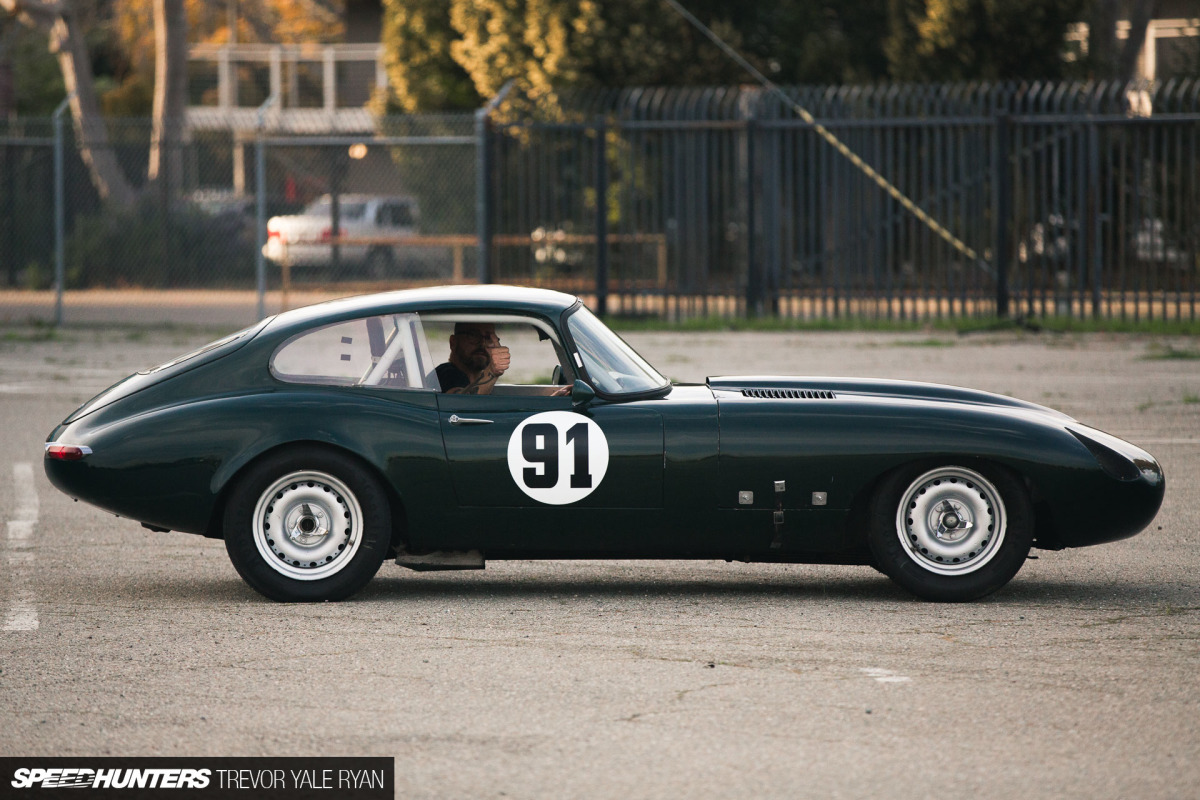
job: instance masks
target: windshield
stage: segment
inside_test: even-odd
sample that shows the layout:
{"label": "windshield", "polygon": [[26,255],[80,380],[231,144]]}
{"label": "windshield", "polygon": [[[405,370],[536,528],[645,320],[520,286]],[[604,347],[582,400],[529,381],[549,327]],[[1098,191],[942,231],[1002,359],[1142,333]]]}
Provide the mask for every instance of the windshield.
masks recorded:
{"label": "windshield", "polygon": [[581,358],[595,389],[605,394],[626,394],[644,392],[664,388],[670,383],[588,310],[581,307],[568,318],[568,327],[577,347]]}

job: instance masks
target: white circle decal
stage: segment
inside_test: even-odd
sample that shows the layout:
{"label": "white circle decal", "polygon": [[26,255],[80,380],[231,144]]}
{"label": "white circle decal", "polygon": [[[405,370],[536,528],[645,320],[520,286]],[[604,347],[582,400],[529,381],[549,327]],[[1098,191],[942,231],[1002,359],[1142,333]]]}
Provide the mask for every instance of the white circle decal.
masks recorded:
{"label": "white circle decal", "polygon": [[553,505],[563,505],[579,501],[590,494],[601,482],[608,466],[609,450],[605,435],[597,423],[580,414],[562,411],[538,413],[521,422],[510,437],[507,454],[508,465],[513,479],[525,494],[537,501]]}

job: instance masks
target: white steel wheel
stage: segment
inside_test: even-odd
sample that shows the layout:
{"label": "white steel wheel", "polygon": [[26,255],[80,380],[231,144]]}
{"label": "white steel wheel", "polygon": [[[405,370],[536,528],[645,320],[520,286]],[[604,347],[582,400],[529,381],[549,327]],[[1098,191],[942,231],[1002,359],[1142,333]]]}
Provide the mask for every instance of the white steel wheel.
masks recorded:
{"label": "white steel wheel", "polygon": [[273,569],[290,578],[307,581],[323,579],[340,571],[352,561],[362,541],[362,510],[353,492],[338,478],[320,471],[299,471],[281,477],[261,494],[254,512],[252,527],[254,541],[265,562]]}
{"label": "white steel wheel", "polygon": [[314,602],[345,599],[363,588],[378,570],[390,546],[392,509],[383,485],[368,465],[350,454],[323,447],[295,447],[268,456],[248,468],[233,484],[223,514],[225,545],[234,567],[250,586],[270,599],[288,602]]}
{"label": "white steel wheel", "polygon": [[1020,570],[1032,545],[1035,526],[1029,488],[1018,474],[1004,466],[967,461],[973,465],[914,463],[882,476],[872,495],[867,510],[867,540],[874,565],[898,584],[923,599],[946,602],[970,601],[989,595],[1007,584]]}
{"label": "white steel wheel", "polygon": [[950,576],[966,574],[981,569],[1001,550],[1006,535],[1007,521],[1004,502],[995,486],[979,473],[963,467],[950,466],[932,470],[917,477],[907,488],[898,507],[895,520],[897,534],[905,552],[920,567],[936,574]]}

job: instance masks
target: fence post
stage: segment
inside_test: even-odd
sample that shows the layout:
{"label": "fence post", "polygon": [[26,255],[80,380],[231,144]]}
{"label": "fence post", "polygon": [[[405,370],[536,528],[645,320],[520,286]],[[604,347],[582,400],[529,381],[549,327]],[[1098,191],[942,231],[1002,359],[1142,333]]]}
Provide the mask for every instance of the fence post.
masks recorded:
{"label": "fence post", "polygon": [[490,114],[501,104],[514,84],[515,79],[510,79],[489,102],[475,112],[475,129],[477,153],[476,200],[476,222],[478,243],[477,262],[478,283],[483,284],[492,283],[491,254],[492,235],[491,182],[491,159],[488,138]]}
{"label": "fence post", "polygon": [[256,209],[256,271],[257,317],[260,321],[265,315],[266,268],[265,264],[266,226],[265,154],[261,131],[259,131],[255,141]]}
{"label": "fence post", "polygon": [[484,108],[476,111],[477,166],[476,223],[478,240],[477,263],[478,283],[483,284],[492,283],[490,259],[492,239],[490,197],[490,177],[491,169],[488,136],[488,110]]}
{"label": "fence post", "polygon": [[606,149],[606,129],[603,117],[597,117],[595,131],[595,155],[596,161],[595,182],[596,204],[596,313],[602,316],[607,313],[608,277],[609,266],[608,261],[607,194],[608,183]]}
{"label": "fence post", "polygon": [[263,134],[266,112],[278,99],[278,95],[270,95],[258,109],[255,146],[256,202],[256,275],[257,297],[257,317],[260,321],[266,316],[265,308],[266,274],[265,255],[264,251],[266,243],[266,173]]}
{"label": "fence post", "polygon": [[1102,240],[1100,190],[1101,182],[1099,133],[1097,124],[1093,119],[1088,126],[1089,167],[1087,220],[1092,234],[1090,238],[1092,298],[1092,317],[1097,318],[1101,315],[1102,303],[1101,279],[1102,275]]}
{"label": "fence post", "polygon": [[747,241],[747,289],[746,308],[747,316],[761,316],[764,312],[764,286],[762,266],[757,257],[755,242],[756,216],[755,196],[756,192],[756,183],[754,179],[756,124],[752,116],[746,122],[745,132],[746,136],[746,185],[747,207],[746,233]]}
{"label": "fence post", "polygon": [[996,279],[996,313],[999,318],[1007,317],[1009,313],[1009,298],[1008,273],[1010,258],[1012,195],[1010,160],[1011,146],[1011,118],[1006,114],[1000,114],[996,119],[993,173],[995,184],[993,188],[995,217],[993,221],[994,252]]}
{"label": "fence post", "polygon": [[65,175],[63,129],[63,116],[71,99],[69,94],[58,106],[53,113],[54,140],[55,252],[55,326],[63,325],[63,295],[65,284]]}

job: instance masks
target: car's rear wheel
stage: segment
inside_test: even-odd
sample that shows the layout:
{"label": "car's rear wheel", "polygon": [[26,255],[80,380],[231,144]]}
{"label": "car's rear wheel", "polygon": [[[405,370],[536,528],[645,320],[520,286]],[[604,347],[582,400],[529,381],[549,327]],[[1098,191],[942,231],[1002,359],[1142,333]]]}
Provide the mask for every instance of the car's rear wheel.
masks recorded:
{"label": "car's rear wheel", "polygon": [[250,586],[268,598],[279,601],[308,602],[345,599],[361,589],[379,569],[390,541],[390,511],[387,497],[372,474],[353,458],[333,451],[313,449],[276,454],[251,467],[236,485],[225,509],[224,530],[227,551],[237,571]]}
{"label": "car's rear wheel", "polygon": [[1032,543],[1034,526],[1029,495],[1019,478],[1006,469],[993,466],[968,467],[948,464],[929,469],[928,465],[899,469],[881,482],[870,504],[868,542],[881,571],[914,594],[929,600],[954,602],[974,600],[992,593],[1009,583],[1023,565]]}

